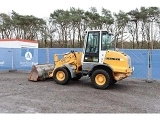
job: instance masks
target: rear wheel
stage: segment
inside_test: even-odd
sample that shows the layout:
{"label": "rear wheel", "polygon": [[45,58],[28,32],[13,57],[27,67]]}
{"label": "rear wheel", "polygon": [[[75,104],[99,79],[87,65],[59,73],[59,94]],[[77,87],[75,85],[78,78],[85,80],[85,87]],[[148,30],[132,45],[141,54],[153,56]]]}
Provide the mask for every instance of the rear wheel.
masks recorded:
{"label": "rear wheel", "polygon": [[54,73],[53,77],[56,83],[59,84],[63,85],[68,83],[70,79],[70,74],[66,69],[61,67],[62,68],[57,68],[54,72]]}
{"label": "rear wheel", "polygon": [[110,77],[108,73],[104,70],[100,69],[99,69],[95,71],[94,71],[91,77],[91,82],[94,87],[98,89],[106,89],[109,85],[110,81]]}

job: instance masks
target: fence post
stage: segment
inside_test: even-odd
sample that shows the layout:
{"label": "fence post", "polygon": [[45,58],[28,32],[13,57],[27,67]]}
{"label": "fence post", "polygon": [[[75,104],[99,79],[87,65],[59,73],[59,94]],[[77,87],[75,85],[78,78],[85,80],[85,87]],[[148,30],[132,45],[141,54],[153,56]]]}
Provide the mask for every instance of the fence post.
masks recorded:
{"label": "fence post", "polygon": [[49,64],[49,48],[46,48],[46,63]]}
{"label": "fence post", "polygon": [[151,70],[152,72],[151,67],[152,54],[152,50],[150,48],[148,51],[148,77],[146,81],[146,82],[151,83],[149,82],[153,82],[151,78]]}
{"label": "fence post", "polygon": [[12,57],[11,56],[12,62],[12,71],[14,69],[13,62],[14,62],[13,58],[14,60],[13,55],[13,47],[11,51]]}
{"label": "fence post", "polygon": [[18,70],[14,69],[14,55],[13,51],[14,53],[13,49],[12,47],[11,51],[8,52],[11,52],[11,70],[9,70],[9,72],[13,72]]}

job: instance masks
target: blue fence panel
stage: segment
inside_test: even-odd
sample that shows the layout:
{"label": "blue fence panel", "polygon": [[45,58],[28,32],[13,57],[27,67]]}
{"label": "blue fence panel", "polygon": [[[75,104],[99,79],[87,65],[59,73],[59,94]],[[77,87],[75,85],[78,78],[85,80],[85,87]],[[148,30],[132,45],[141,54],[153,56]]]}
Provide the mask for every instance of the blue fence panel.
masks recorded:
{"label": "blue fence panel", "polygon": [[37,64],[38,64],[38,49],[30,48],[16,48],[16,50],[15,48],[13,52],[14,54],[13,53],[14,58],[13,56],[14,60],[14,69],[21,70],[31,70],[32,66],[32,65]]}
{"label": "blue fence panel", "polygon": [[148,78],[148,58],[149,58],[148,54],[148,50],[144,50],[136,49],[138,50],[127,49],[129,50],[125,49],[127,50],[120,50],[127,54],[131,57],[132,65],[133,68],[134,66],[134,70],[132,75],[130,76],[133,78],[140,78],[144,79]]}
{"label": "blue fence panel", "polygon": [[8,70],[12,68],[13,58],[13,49],[5,48],[1,48],[0,51],[0,70]]}
{"label": "blue fence panel", "polygon": [[71,49],[78,52],[83,52],[83,48],[73,48],[75,49]]}
{"label": "blue fence panel", "polygon": [[39,48],[38,51],[38,64],[46,64],[47,62],[47,49],[45,48]]}
{"label": "blue fence panel", "polygon": [[[63,54],[72,50],[80,52],[84,51],[83,50],[82,48],[37,48],[39,49],[27,48],[16,49],[6,48],[0,48],[0,70],[9,70],[13,69],[22,70],[31,70],[32,65],[35,64],[44,64],[48,63],[53,64],[54,60],[53,56],[55,55],[53,54]],[[132,65],[134,68],[133,74],[132,74],[131,78],[138,78],[147,79],[148,77],[149,56],[149,52],[148,50],[140,49],[134,50],[136,49],[126,49],[122,50],[119,51],[122,51],[130,56],[132,61]],[[154,50],[152,51],[151,64],[151,79],[160,80],[160,50]],[[59,56],[60,60],[62,57],[63,56]]]}
{"label": "blue fence panel", "polygon": [[152,51],[151,64],[151,73],[152,71],[151,75],[152,79],[156,80],[160,80],[160,50],[154,50]]}

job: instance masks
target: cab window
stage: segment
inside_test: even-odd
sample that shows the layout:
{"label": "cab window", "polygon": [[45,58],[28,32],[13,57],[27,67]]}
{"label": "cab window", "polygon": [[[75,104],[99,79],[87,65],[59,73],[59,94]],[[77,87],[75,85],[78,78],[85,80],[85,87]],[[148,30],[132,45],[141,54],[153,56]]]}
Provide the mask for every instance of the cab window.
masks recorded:
{"label": "cab window", "polygon": [[102,32],[102,37],[101,35],[102,39],[101,46],[101,50],[107,50],[112,48],[112,41],[111,37],[113,37],[109,34],[107,33],[109,32]]}
{"label": "cab window", "polygon": [[87,44],[86,49],[86,53],[98,53],[99,51],[99,32],[90,32],[88,33]]}

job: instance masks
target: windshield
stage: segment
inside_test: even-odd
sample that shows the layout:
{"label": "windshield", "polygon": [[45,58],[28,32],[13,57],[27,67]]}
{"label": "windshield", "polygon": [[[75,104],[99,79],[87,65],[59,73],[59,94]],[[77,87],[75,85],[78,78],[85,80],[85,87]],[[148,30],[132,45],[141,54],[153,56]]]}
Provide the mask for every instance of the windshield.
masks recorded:
{"label": "windshield", "polygon": [[112,46],[113,43],[112,34],[107,33],[109,32],[103,31],[102,34],[102,39],[101,46],[101,50],[104,50],[113,49],[113,44]]}

